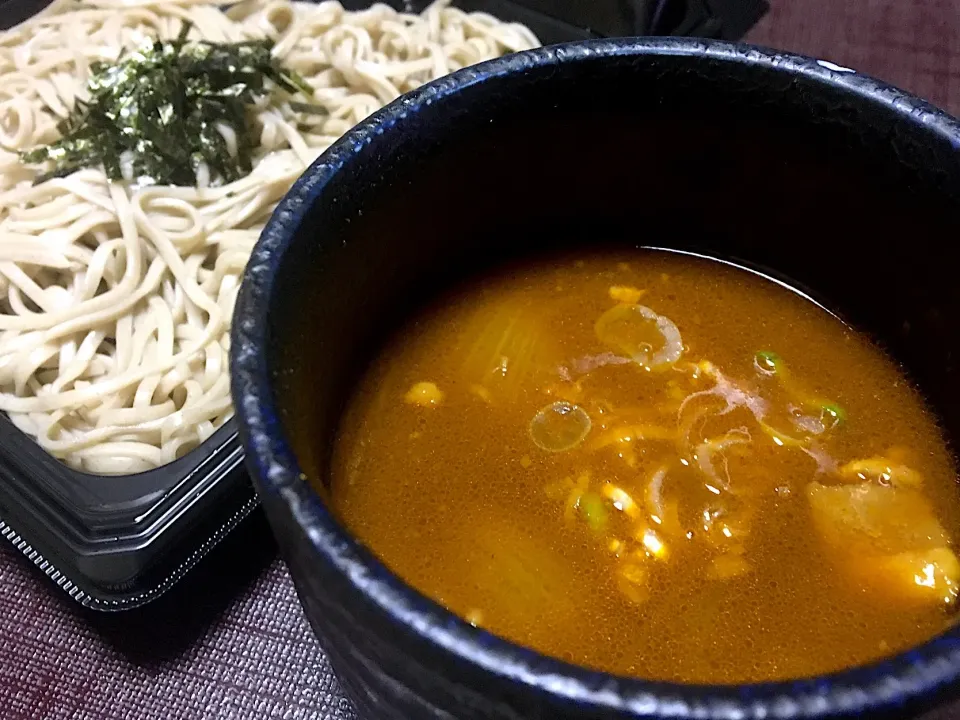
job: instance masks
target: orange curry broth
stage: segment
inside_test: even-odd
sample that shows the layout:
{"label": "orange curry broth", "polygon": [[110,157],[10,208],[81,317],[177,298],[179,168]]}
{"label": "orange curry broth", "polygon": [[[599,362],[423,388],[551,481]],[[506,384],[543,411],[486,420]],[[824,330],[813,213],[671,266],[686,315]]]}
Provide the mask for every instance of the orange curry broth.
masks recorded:
{"label": "orange curry broth", "polygon": [[[959,570],[950,545],[959,507],[954,463],[936,422],[902,372],[872,344],[812,302],[758,275],[714,261],[658,251],[592,254],[518,267],[486,278],[437,304],[398,333],[364,377],[343,421],[335,452],[331,502],[343,522],[401,578],[470,622],[548,655],[618,674],[687,682],[736,683],[811,676],[876,659],[932,637],[950,625]],[[651,356],[667,341],[654,322],[630,310],[638,304],[671,321],[682,336],[682,357],[652,370]],[[545,441],[574,447],[542,449]]]}

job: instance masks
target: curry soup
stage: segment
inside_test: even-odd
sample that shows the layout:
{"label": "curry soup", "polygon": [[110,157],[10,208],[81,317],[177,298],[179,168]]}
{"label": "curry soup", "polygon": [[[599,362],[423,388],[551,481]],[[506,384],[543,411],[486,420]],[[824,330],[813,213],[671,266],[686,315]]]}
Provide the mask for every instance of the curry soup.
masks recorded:
{"label": "curry soup", "polygon": [[348,409],[335,448],[331,503],[350,530],[404,580],[469,622],[548,655],[612,673],[683,682],[735,683],[810,676],[866,662],[929,639],[953,622],[960,570],[952,545],[960,511],[953,459],[932,415],[903,373],[871,343],[803,296],[756,274],[715,261],[660,251],[592,254],[509,268],[436,305],[398,333],[364,377]]}

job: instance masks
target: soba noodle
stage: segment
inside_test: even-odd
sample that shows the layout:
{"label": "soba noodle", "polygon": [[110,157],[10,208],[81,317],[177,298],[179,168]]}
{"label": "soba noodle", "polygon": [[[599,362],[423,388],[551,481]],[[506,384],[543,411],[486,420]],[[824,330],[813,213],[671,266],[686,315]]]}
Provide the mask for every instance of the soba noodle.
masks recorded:
{"label": "soba noodle", "polygon": [[[50,453],[76,468],[103,474],[133,473],[171,462],[210,436],[232,414],[227,367],[230,320],[242,270],[263,226],[279,199],[305,167],[349,128],[402,93],[463,66],[538,44],[528,29],[481,14],[466,14],[440,0],[419,15],[400,14],[381,4],[360,12],[347,12],[336,2],[310,3],[279,0],[246,0],[224,10],[209,2],[187,0],[58,0],[46,12],[0,35],[0,409]],[[186,21],[193,25],[188,38],[224,42],[271,38],[276,56],[305,79],[328,114],[300,114],[286,101],[257,107],[260,145],[249,176],[215,188],[200,171],[197,187],[137,186],[109,180],[100,167],[34,185],[38,170],[21,164],[17,153],[58,139],[57,122],[85,98],[91,62],[112,60],[151,37],[174,39]]]}

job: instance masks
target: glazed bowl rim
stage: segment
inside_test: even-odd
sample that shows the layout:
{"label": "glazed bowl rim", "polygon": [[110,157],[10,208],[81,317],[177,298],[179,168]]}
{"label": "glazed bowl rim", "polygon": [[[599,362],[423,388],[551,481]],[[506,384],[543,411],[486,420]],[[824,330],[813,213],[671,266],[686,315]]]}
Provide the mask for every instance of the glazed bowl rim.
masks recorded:
{"label": "glazed bowl rim", "polygon": [[953,146],[960,163],[960,122],[922,100],[882,82],[826,61],[739,44],[680,38],[623,38],[572,42],[514,54],[460,70],[399,98],[350,130],[309,167],[281,201],[255,247],[245,271],[233,321],[230,360],[234,405],[248,466],[261,495],[278,496],[299,531],[303,532],[320,558],[331,565],[394,622],[463,661],[536,692],[577,703],[584,710],[615,710],[636,718],[667,714],[679,718],[790,718],[864,712],[893,706],[941,688],[960,678],[960,628],[954,628],[925,643],[888,659],[810,679],[740,685],[687,685],[611,675],[550,658],[473,627],[403,582],[359,544],[334,518],[304,478],[287,440],[275,405],[267,353],[268,318],[277,271],[308,210],[345,167],[368,145],[387,142],[394,128],[419,111],[469,87],[536,67],[565,65],[609,56],[691,56],[801,78],[820,87],[838,89],[863,105],[882,106]]}

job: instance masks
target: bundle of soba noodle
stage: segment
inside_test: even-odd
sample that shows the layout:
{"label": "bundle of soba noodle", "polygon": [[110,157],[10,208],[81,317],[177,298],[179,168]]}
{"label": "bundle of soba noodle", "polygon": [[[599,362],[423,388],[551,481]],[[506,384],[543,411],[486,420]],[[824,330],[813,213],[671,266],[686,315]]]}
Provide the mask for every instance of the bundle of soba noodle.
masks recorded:
{"label": "bundle of soba noodle", "polygon": [[[190,0],[58,0],[40,15],[0,35],[0,409],[50,453],[76,468],[109,475],[137,472],[171,462],[210,436],[232,413],[227,365],[230,320],[241,274],[255,241],[275,205],[303,169],[350,127],[404,92],[461,67],[538,44],[527,28],[435,3],[419,15],[401,14],[382,4],[360,12],[347,12],[336,2],[318,3],[252,0],[227,6]],[[24,164],[20,153],[59,140],[58,123],[89,98],[87,82],[97,62],[115,62],[153,38],[174,39],[187,27],[187,42],[230,43],[267,38],[273,41],[272,54],[314,90],[310,102],[322,112],[306,112],[287,95],[257,103],[251,123],[257,137],[249,175],[219,185],[206,168],[198,168],[196,186],[165,186],[108,177],[102,164],[43,181],[42,167]],[[223,131],[226,147],[236,146],[228,128]]]}

